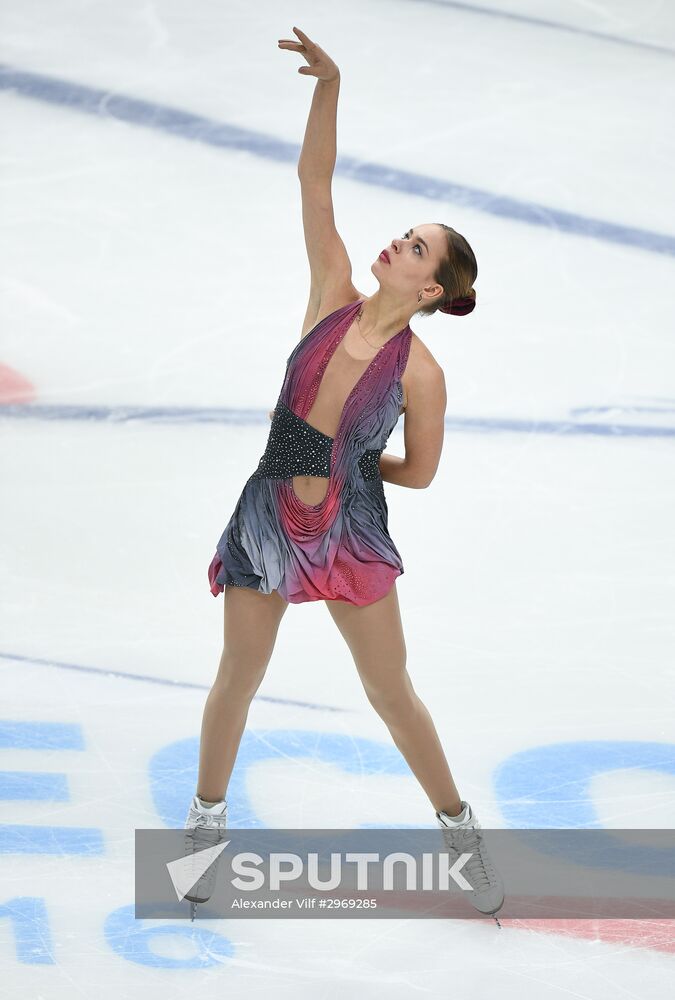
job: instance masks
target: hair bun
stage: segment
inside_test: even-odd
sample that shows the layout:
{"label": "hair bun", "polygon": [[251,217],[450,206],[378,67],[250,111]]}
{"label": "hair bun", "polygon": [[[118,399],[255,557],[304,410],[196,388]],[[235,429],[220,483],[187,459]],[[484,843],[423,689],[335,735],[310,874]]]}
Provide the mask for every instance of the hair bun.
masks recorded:
{"label": "hair bun", "polygon": [[441,311],[447,314],[460,315],[465,315],[471,312],[475,307],[475,292],[472,288],[469,293],[465,296],[451,299],[446,305],[440,307]]}

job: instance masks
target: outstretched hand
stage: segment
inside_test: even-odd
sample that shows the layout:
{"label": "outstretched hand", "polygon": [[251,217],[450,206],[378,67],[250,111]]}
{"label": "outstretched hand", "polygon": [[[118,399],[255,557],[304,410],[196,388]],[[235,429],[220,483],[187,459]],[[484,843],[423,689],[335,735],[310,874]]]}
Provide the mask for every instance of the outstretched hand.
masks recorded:
{"label": "outstretched hand", "polygon": [[311,75],[324,82],[328,82],[339,77],[339,69],[330,57],[315,43],[310,40],[306,34],[295,26],[293,30],[301,41],[282,39],[278,43],[281,48],[298,52],[307,60],[308,65],[299,67],[298,72],[304,75]]}

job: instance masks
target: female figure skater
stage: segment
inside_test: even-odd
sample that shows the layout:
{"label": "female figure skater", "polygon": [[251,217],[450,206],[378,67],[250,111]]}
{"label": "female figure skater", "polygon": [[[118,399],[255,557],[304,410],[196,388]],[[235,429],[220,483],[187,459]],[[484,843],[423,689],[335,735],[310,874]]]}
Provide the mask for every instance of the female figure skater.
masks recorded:
{"label": "female figure skater", "polygon": [[[408,324],[415,313],[465,315],[474,308],[477,267],[472,248],[456,230],[439,223],[422,224],[394,239],[370,267],[380,287],[370,298],[354,288],[350,261],[334,223],[330,185],[336,157],[336,116],[340,74],[335,62],[297,27],[298,40],[279,40],[280,48],[301,54],[308,63],[298,71],[317,80],[298,167],[306,245],[311,269],[311,290],[301,338],[289,357],[264,456],[246,484],[219,542],[208,575],[213,596],[224,593],[224,646],[216,679],[207,699],[202,724],[198,784],[186,821],[186,854],[193,854],[225,837],[226,809],[225,794],[252,701],[272,655],[279,624],[290,603],[323,600],[351,652],[367,696],[432,803],[450,851],[473,853],[463,872],[473,887],[471,903],[481,912],[494,915],[503,903],[503,885],[476,831],[481,828],[469,803],[460,798],[430,714],[415,692],[409,675],[395,580],[403,571],[402,560],[388,532],[383,481],[418,489],[427,487],[435,475],[442,450],[446,393],[443,370]],[[401,412],[405,414],[405,458],[381,453]],[[186,897],[195,904],[210,898],[214,883],[215,862]]]}

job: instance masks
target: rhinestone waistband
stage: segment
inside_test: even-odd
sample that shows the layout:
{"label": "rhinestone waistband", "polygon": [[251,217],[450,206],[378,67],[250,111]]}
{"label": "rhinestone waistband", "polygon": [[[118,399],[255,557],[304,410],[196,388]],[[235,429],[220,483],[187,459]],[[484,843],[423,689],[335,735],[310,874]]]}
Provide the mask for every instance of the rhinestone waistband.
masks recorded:
{"label": "rhinestone waistband", "polygon": [[[310,476],[329,477],[333,439],[318,430],[297,415],[282,403],[277,402],[265,451],[252,478],[287,478],[295,476]],[[358,465],[365,481],[380,479],[379,462],[383,449],[367,449],[359,459]]]}

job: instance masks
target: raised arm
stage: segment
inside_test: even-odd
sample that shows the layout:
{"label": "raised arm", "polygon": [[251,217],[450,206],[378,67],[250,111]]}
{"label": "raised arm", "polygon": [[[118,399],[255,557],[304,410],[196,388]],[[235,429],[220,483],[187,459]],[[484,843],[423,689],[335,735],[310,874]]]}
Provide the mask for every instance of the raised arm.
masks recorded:
{"label": "raised arm", "polygon": [[323,50],[298,28],[293,28],[301,41],[281,39],[279,43],[280,47],[301,53],[309,65],[299,67],[300,74],[313,76],[317,79],[298,165],[298,174],[301,186],[303,226],[311,277],[309,301],[302,332],[302,337],[324,316],[344,302],[352,301],[357,295],[351,281],[352,267],[344,244],[335,226],[331,187],[337,152],[336,131],[337,106],[340,86],[340,73],[338,67]]}

